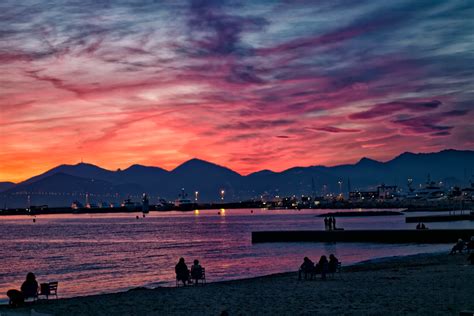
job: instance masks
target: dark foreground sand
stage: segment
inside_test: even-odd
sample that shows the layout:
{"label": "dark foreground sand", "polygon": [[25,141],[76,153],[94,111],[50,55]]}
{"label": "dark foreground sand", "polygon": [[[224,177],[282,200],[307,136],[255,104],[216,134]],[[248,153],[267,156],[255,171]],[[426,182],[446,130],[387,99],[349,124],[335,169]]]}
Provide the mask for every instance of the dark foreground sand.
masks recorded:
{"label": "dark foreground sand", "polygon": [[[290,314],[323,315],[357,314],[362,315],[404,315],[408,314],[425,315],[457,315],[464,310],[474,310],[474,265],[468,265],[465,254],[452,256],[435,254],[395,258],[383,262],[362,264],[346,268],[333,280],[323,281],[318,278],[312,281],[298,281],[296,273],[279,274],[258,278],[208,284],[202,287],[142,289],[137,289],[122,293],[65,299],[49,302],[40,302],[31,307],[12,309],[5,306],[0,306],[0,315],[159,315],[218,315],[225,310],[231,315],[286,315]],[[208,266],[208,273],[213,270]]]}

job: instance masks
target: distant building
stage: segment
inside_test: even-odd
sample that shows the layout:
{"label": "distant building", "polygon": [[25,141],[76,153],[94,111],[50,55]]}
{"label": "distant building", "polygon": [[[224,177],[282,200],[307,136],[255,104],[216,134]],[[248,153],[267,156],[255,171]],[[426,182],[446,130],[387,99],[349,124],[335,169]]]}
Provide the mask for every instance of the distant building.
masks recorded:
{"label": "distant building", "polygon": [[383,184],[377,187],[377,195],[378,199],[391,199],[395,198],[398,194],[398,188],[396,185],[388,186],[384,184]]}
{"label": "distant building", "polygon": [[378,198],[378,191],[353,191],[349,192],[349,200],[357,201],[362,200],[374,200]]}

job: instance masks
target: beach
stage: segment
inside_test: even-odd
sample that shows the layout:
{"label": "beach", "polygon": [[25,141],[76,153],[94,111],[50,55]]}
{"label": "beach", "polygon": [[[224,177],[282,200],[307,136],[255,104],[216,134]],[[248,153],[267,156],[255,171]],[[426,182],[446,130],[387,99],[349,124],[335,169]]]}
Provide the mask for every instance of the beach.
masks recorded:
{"label": "beach", "polygon": [[[271,275],[257,278],[211,283],[199,287],[161,288],[149,289],[139,288],[120,293],[97,295],[37,302],[31,306],[14,309],[4,306],[0,306],[0,315],[32,315],[36,314],[63,315],[219,315],[225,310],[230,315],[249,315],[253,314],[282,315],[288,314],[307,315],[311,314],[326,315],[350,314],[361,315],[416,315],[459,315],[459,311],[474,310],[474,266],[468,264],[467,255],[458,254],[451,256],[444,253],[396,257],[366,262],[346,267],[332,279],[322,281],[319,276],[312,280],[298,280],[296,272]],[[206,267],[207,274],[212,274],[212,267]]]}

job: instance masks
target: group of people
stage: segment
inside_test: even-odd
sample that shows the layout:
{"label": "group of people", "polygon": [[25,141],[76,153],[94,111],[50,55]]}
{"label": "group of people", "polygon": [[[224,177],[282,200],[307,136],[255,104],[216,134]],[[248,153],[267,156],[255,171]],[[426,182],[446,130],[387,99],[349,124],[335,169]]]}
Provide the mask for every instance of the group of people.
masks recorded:
{"label": "group of people", "polygon": [[416,225],[416,229],[419,230],[428,229],[425,225],[424,223],[420,222]]}
{"label": "group of people", "polygon": [[298,273],[298,279],[302,280],[301,279],[303,274],[305,279],[309,277],[312,279],[315,274],[321,274],[321,278],[326,281],[326,275],[329,273],[335,273],[338,268],[339,261],[333,254],[329,254],[329,261],[325,255],[321,255],[319,262],[315,265],[308,257],[304,257],[303,262],[300,267]]}
{"label": "group of people", "polygon": [[192,265],[190,271],[185,262],[184,258],[181,257],[175,267],[176,278],[178,282],[182,282],[184,286],[191,284],[194,279],[194,284],[197,285],[199,280],[203,278],[203,267],[200,265],[199,260],[195,259]]}
{"label": "group of people", "polygon": [[336,230],[336,220],[334,216],[324,217],[325,230],[329,230],[330,231],[332,230]]}
{"label": "group of people", "polygon": [[453,246],[451,250],[450,255],[454,255],[456,252],[461,253],[466,249],[468,253],[471,253],[472,250],[474,254],[474,236],[471,236],[470,240],[467,242],[465,242],[462,238],[458,239],[457,243]]}
{"label": "group of people", "polygon": [[39,288],[38,282],[36,281],[36,277],[34,273],[30,272],[26,275],[26,280],[22,284],[20,290],[12,289],[7,291],[7,295],[9,299],[9,305],[13,307],[17,307],[22,305],[25,301],[25,299],[31,298],[35,298],[38,296]]}

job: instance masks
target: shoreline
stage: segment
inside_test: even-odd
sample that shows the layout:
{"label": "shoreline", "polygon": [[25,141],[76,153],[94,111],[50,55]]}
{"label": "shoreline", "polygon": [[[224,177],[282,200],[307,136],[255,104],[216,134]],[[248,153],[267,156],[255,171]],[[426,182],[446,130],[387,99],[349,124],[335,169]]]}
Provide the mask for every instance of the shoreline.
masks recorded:
{"label": "shoreline", "polygon": [[266,313],[279,314],[290,312],[301,314],[317,313],[322,314],[382,314],[430,314],[437,313],[458,315],[461,310],[474,310],[474,266],[468,264],[466,255],[447,256],[447,252],[438,252],[401,256],[375,258],[343,267],[343,272],[332,280],[322,281],[318,276],[316,280],[297,281],[297,272],[286,272],[256,277],[208,283],[206,286],[178,288],[170,287],[158,287],[153,289],[137,288],[122,292],[84,296],[41,302],[31,306],[17,309],[11,309],[4,305],[0,305],[0,314],[8,316],[8,312],[29,314],[30,308],[39,313],[54,315],[82,314],[87,315],[130,314],[171,314],[175,315],[190,314],[205,314],[218,315],[225,309],[231,314],[256,314]]}

